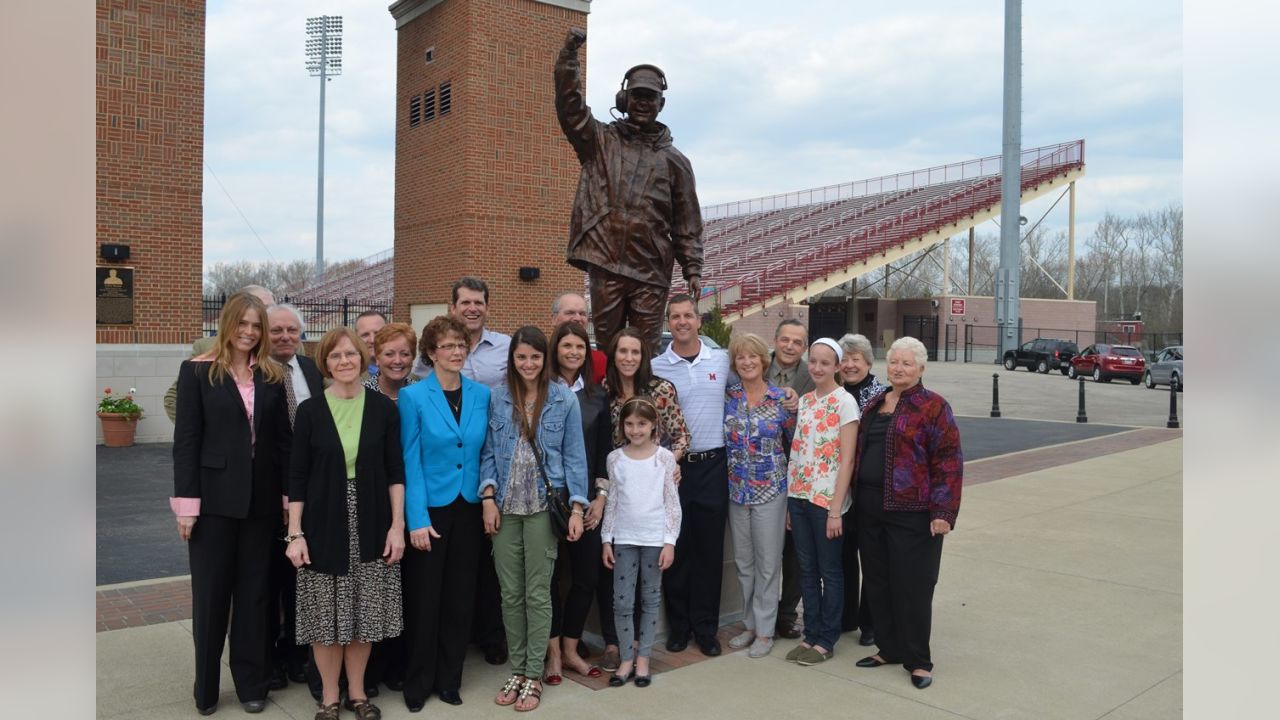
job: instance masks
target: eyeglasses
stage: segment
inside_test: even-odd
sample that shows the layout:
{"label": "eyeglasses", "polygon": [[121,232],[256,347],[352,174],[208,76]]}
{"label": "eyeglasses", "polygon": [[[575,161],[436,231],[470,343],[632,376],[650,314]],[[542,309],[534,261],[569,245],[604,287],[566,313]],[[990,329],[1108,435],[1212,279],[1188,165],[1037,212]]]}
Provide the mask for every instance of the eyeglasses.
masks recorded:
{"label": "eyeglasses", "polygon": [[436,346],[436,350],[445,352],[464,351],[468,349],[468,345],[463,343],[448,343],[446,344],[441,344]]}

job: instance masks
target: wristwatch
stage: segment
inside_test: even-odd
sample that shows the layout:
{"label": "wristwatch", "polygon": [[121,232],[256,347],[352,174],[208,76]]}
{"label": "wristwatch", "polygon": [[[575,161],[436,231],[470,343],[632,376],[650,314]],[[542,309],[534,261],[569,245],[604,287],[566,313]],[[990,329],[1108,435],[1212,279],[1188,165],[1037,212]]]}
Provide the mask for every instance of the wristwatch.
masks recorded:
{"label": "wristwatch", "polygon": [[287,534],[284,538],[285,543],[290,543],[294,540],[303,538],[306,533],[299,531],[298,533],[292,534]]}

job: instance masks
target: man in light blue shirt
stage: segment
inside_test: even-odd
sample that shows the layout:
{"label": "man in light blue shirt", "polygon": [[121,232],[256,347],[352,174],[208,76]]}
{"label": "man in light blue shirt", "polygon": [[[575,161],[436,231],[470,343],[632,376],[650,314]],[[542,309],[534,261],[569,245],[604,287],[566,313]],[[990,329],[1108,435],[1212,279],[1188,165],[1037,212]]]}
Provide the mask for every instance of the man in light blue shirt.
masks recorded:
{"label": "man in light blue shirt", "polygon": [[[469,351],[461,371],[465,377],[485,385],[492,390],[506,382],[506,371],[510,340],[510,336],[486,329],[489,289],[483,280],[468,276],[455,281],[451,289],[451,301],[448,306],[449,314],[464,324],[468,331]],[[413,373],[420,378],[427,376],[432,371],[419,358],[415,359]]]}
{"label": "man in light blue shirt", "polygon": [[466,326],[470,349],[462,370],[463,375],[493,389],[505,383],[510,336],[489,330],[484,327],[487,320],[488,311],[489,289],[484,281],[474,277],[463,277],[453,284],[449,312]]}
{"label": "man in light blue shirt", "polygon": [[726,350],[709,348],[698,338],[701,322],[692,296],[680,293],[670,298],[666,318],[673,339],[667,350],[652,361],[652,373],[674,384],[691,438],[690,447],[680,462],[681,478],[679,494],[684,521],[677,541],[674,565],[664,573],[663,587],[670,629],[666,648],[673,653],[686,649],[691,633],[703,653],[711,657],[722,653],[716,635],[718,631],[725,532],[728,510],[727,473],[724,432],[725,389],[731,381],[730,359]]}

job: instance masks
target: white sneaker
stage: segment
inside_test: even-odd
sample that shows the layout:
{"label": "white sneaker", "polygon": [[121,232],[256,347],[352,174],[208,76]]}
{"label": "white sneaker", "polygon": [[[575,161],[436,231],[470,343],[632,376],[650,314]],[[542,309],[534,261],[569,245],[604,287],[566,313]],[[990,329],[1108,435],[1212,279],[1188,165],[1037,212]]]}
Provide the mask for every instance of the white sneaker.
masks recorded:
{"label": "white sneaker", "polygon": [[752,643],[756,636],[755,632],[751,630],[747,630],[730,639],[728,642],[729,647],[734,650],[739,650],[745,648]]}
{"label": "white sneaker", "polygon": [[770,638],[757,637],[750,647],[748,654],[748,658],[760,658],[769,654],[773,648],[774,640]]}

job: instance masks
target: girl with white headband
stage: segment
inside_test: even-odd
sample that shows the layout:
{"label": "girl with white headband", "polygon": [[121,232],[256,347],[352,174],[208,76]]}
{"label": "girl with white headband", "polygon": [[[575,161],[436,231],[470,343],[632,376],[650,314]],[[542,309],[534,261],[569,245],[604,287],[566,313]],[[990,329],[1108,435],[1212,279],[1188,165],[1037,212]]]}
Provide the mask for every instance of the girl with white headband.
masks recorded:
{"label": "girl with white headband", "polygon": [[840,634],[843,603],[842,537],[843,525],[842,517],[853,502],[849,493],[859,412],[856,400],[839,384],[838,371],[844,356],[840,344],[829,338],[819,338],[810,347],[808,367],[816,388],[801,397],[789,464],[787,527],[791,532],[801,573],[801,584],[804,612],[804,633],[802,642],[786,656],[787,660],[806,666],[819,664],[830,658]]}

